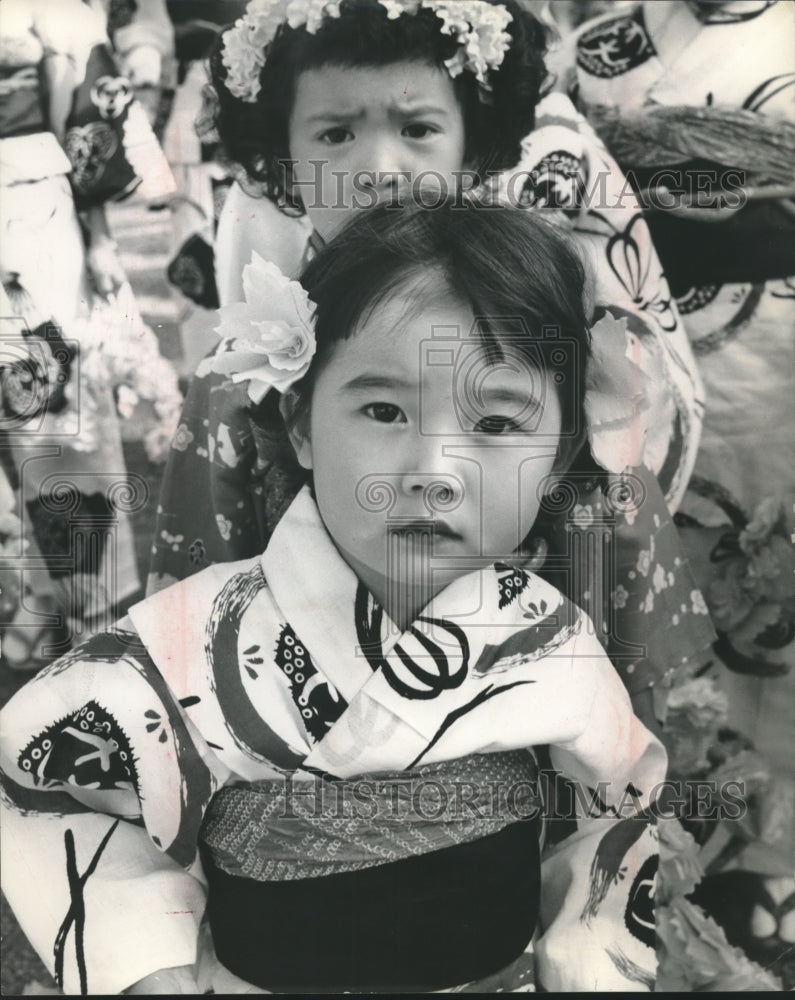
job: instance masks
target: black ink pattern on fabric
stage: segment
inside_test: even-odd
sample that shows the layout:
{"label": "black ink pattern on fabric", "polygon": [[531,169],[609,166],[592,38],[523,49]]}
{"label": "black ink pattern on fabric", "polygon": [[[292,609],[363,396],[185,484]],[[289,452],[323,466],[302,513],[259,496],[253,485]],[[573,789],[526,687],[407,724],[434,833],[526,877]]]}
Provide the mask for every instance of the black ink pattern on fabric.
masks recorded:
{"label": "black ink pattern on fabric", "polygon": [[[21,336],[26,346],[26,356],[15,361],[7,359],[0,370],[0,386],[2,390],[2,408],[6,414],[27,420],[45,413],[59,413],[67,406],[67,393],[77,352],[76,344],[72,341],[65,341],[61,329],[51,321],[40,325],[31,330],[21,330]],[[17,282],[8,286],[9,298],[17,288],[20,294],[25,294]]]}
{"label": "black ink pattern on fabric", "polygon": [[454,723],[488,700],[497,695],[518,686],[535,683],[533,680],[515,682],[495,688],[490,685],[472,699],[468,703],[449,713],[427,746],[408,766],[405,770],[410,770],[416,766]]}
{"label": "black ink pattern on fabric", "polygon": [[640,838],[648,826],[648,820],[642,817],[634,817],[622,820],[608,830],[597,847],[591,867],[589,895],[580,917],[581,921],[589,924],[596,915],[609,890],[610,884],[623,879],[626,867],[623,863],[628,852]]}
{"label": "black ink pattern on fabric", "polygon": [[503,563],[495,563],[495,569],[498,574],[499,602],[499,609],[501,610],[511,604],[526,588],[529,578],[526,572],[520,568],[515,568]]}
{"label": "black ink pattern on fabric", "polygon": [[27,501],[26,506],[36,543],[41,551],[52,557],[48,566],[50,575],[55,579],[62,579],[77,574],[90,572],[104,556],[109,534],[118,520],[118,516],[110,499],[102,492],[79,493],[77,508],[71,516],[65,516],[59,507],[57,494],[39,492],[35,498]]}
{"label": "black ink pattern on fabric", "polygon": [[650,948],[654,948],[656,943],[654,900],[655,881],[658,868],[659,856],[655,854],[646,859],[637,874],[630,889],[624,916],[625,924],[631,935]]}
{"label": "black ink pattern on fabric", "polygon": [[655,990],[655,977],[649,970],[645,969],[630,959],[620,951],[615,951],[607,948],[606,953],[622,977],[631,982],[636,982],[642,985],[644,989],[651,992]]}
{"label": "black ink pattern on fabric", "polygon": [[[644,252],[633,232],[636,226],[643,228],[645,223],[642,215],[638,212],[624,229],[614,233],[607,242],[605,252],[609,267],[638,309],[651,312],[666,333],[676,330],[677,318],[672,308],[670,297],[662,298],[659,291],[651,301],[644,297],[649,268],[648,251]],[[638,323],[633,324],[633,315],[627,310],[610,308],[615,318],[626,317],[629,329],[641,338],[650,336],[650,331],[638,327]],[[592,212],[596,216],[610,226],[610,220],[596,212]]]}
{"label": "black ink pattern on fabric", "polygon": [[702,24],[733,24],[744,23],[755,19],[765,13],[768,9],[776,4],[779,0],[767,0],[762,6],[755,6],[746,10],[731,10],[732,4],[718,3],[706,4],[687,0],[689,9]]}
{"label": "black ink pattern on fabric", "polygon": [[[274,657],[277,665],[288,680],[292,697],[301,714],[305,729],[315,741],[320,741],[348,707],[334,686],[318,672],[308,651],[289,624],[285,624],[280,632]],[[244,652],[244,656],[251,654],[248,661],[260,650],[257,645]]]}
{"label": "black ink pattern on fabric", "polygon": [[598,78],[609,79],[619,76],[641,65],[655,55],[655,50],[645,28],[641,14],[637,12],[602,22],[584,33],[579,40],[577,48],[577,64],[587,73]]}
{"label": "black ink pattern on fabric", "polygon": [[550,614],[545,614],[547,608],[537,607],[539,614],[536,623],[514,634],[498,645],[486,644],[472,669],[475,676],[500,673],[518,666],[536,661],[554,652],[580,631],[581,620],[578,610],[571,602],[565,601]]}
{"label": "black ink pattern on fabric", "polygon": [[356,632],[359,643],[367,661],[373,671],[379,670],[382,658],[381,638],[380,640],[383,617],[383,609],[375,600],[364,585],[359,581],[356,592],[354,613]]}
{"label": "black ink pattern on fabric", "polygon": [[119,76],[108,45],[101,43],[92,47],[87,59],[83,82],[78,85],[66,123],[63,147],[72,165],[71,180],[77,205],[80,209],[109,200],[117,200],[127,196],[140,185],[141,180],[127,157],[124,142],[134,124],[129,115],[136,110],[133,104],[134,92],[128,80]]}
{"label": "black ink pattern on fabric", "polygon": [[[389,662],[383,653],[380,639],[383,616],[383,610],[360,582],[356,593],[354,614],[357,638],[371,668],[375,671],[380,669],[389,684],[398,694],[409,699],[427,700],[436,697],[443,691],[457,688],[467,676],[469,663],[469,643],[463,631],[451,621],[420,616],[416,620],[446,631],[453,639],[456,653],[451,655],[418,628],[411,626],[405,632],[402,642],[395,645],[389,656],[397,659],[403,669],[398,674],[397,663]],[[426,669],[430,660],[436,669]],[[422,658],[425,667],[417,661],[418,656]],[[411,652],[406,646],[414,647],[414,656]]]}
{"label": "black ink pattern on fabric", "polygon": [[[395,645],[392,652],[398,659],[412,681],[398,675],[394,664],[386,658],[382,659],[381,668],[387,682],[396,692],[409,699],[429,700],[436,697],[444,691],[458,688],[467,676],[469,661],[469,643],[462,629],[450,621],[419,616],[417,620],[443,630],[451,635],[458,647],[455,654],[448,655],[445,649],[414,626],[410,626],[401,642]],[[406,648],[408,635],[425,651],[412,656]],[[432,661],[436,670],[428,670],[417,661],[416,655],[421,655],[424,662]]]}
{"label": "black ink pattern on fabric", "polygon": [[690,288],[689,291],[677,299],[677,305],[681,315],[689,315],[698,311],[704,308],[708,305],[716,298],[722,286],[715,284]]}
{"label": "black ink pattern on fabric", "polygon": [[79,787],[138,790],[138,780],[133,753],[127,736],[115,718],[96,701],[91,700],[78,710],[53,723],[27,744],[18,758],[18,768],[32,776],[35,784],[45,786],[57,783],[65,783]]}
{"label": "black ink pattern on fabric", "polygon": [[80,706],[42,731],[24,748],[18,760],[19,769],[31,776],[36,788],[28,788],[4,780],[6,793],[21,810],[63,815],[86,810],[84,806],[57,790],[58,784],[130,791],[141,800],[146,797],[135,741],[141,730],[148,731],[165,749],[170,731],[176,756],[175,764],[184,777],[184,788],[191,790],[181,797],[178,829],[173,839],[164,844],[152,837],[177,864],[187,868],[195,860],[195,839],[206,805],[214,790],[212,775],[196,749],[174,695],[135,632],[116,628],[95,636],[52,663],[38,677],[54,677],[88,663],[95,665],[92,676],[101,690],[103,668],[115,673],[119,663],[136,672],[147,683],[156,699],[142,713],[143,726],[134,726],[129,733],[125,732],[111,712],[96,699]]}
{"label": "black ink pattern on fabric", "polygon": [[565,211],[578,209],[582,204],[585,189],[580,158],[565,150],[556,150],[544,157],[528,172],[519,197],[519,206],[524,207],[534,207],[553,208]]}
{"label": "black ink pattern on fabric", "polygon": [[116,820],[104,836],[83,876],[78,873],[74,835],[72,829],[67,829],[64,835],[67,877],[71,901],[70,906],[56,936],[54,947],[55,963],[55,977],[59,986],[63,989],[64,981],[63,971],[65,946],[69,930],[74,926],[76,960],[79,974],[81,995],[88,995],[88,990],[84,948],[85,914],[85,904],[83,894],[85,884],[94,872],[109,841],[120,821]]}
{"label": "black ink pattern on fabric", "polygon": [[246,572],[237,574],[228,581],[214,600],[206,628],[205,652],[212,672],[217,699],[228,730],[240,749],[249,756],[268,762],[279,768],[292,771],[299,767],[303,760],[263,719],[252,704],[247,692],[239,669],[230,669],[230,664],[239,664],[238,642],[242,617],[256,597],[267,585],[260,566],[256,565]]}
{"label": "black ink pattern on fabric", "polygon": [[787,73],[770,78],[758,86],[743,102],[742,107],[758,113],[765,103],[786,89],[795,86],[795,73]]}

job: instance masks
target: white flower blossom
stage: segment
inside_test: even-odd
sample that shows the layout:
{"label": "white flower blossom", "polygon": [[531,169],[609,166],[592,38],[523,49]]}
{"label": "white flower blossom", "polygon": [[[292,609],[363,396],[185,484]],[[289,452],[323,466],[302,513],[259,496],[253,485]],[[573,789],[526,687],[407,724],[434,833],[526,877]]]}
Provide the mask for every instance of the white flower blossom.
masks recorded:
{"label": "white flower blossom", "polygon": [[665,569],[660,563],[655,568],[652,580],[655,591],[658,593],[667,587],[667,578]]}
{"label": "white flower blossom", "polygon": [[404,13],[411,15],[415,15],[420,6],[421,0],[380,0],[380,5],[385,8],[388,19],[393,20],[398,18]]}
{"label": "white flower blossom", "polygon": [[650,550],[640,550],[636,568],[640,574],[644,577],[648,575],[650,567],[651,555]]}
{"label": "white flower blossom", "polygon": [[617,609],[623,609],[626,605],[629,597],[629,593],[623,585],[619,585],[613,593],[612,597],[614,606]]}
{"label": "white flower blossom", "polygon": [[693,614],[700,614],[707,615],[709,612],[703,596],[700,590],[694,589],[690,594],[692,610]]}
{"label": "white flower blossom", "polygon": [[232,522],[222,514],[216,514],[216,521],[218,529],[222,539],[226,541],[230,539],[231,535]]}
{"label": "white flower blossom", "polygon": [[[235,97],[247,103],[255,103],[261,89],[260,74],[266,60],[268,49],[281,24],[286,24],[293,29],[304,27],[309,34],[316,34],[327,18],[339,18],[341,0],[251,0],[244,15],[223,35],[222,62],[227,71],[226,86]],[[503,4],[492,5],[481,0],[378,0],[388,19],[394,20],[403,15],[415,16],[422,8],[432,10],[442,23],[441,33],[451,35],[459,45],[459,50],[444,63],[453,79],[465,70],[472,72],[483,88],[489,89],[487,74],[501,65],[513,38],[506,30],[513,17]]]}
{"label": "white flower blossom", "polygon": [[305,375],[316,349],[314,329],[313,304],[300,284],[285,277],[273,263],[267,262],[254,251],[251,262],[243,269],[244,302],[224,307],[218,311],[222,321],[215,331],[226,341],[213,358],[212,367],[215,372],[231,376],[234,382],[247,381],[249,397],[259,403],[271,386],[281,393]]}

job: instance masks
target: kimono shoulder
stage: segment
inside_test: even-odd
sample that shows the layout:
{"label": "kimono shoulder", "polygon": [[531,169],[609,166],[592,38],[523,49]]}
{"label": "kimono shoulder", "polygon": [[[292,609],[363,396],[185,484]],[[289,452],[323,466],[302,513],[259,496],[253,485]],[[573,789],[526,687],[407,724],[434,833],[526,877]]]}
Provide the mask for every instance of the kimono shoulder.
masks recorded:
{"label": "kimono shoulder", "polygon": [[130,609],[129,616],[153,660],[164,677],[177,690],[185,693],[193,678],[203,670],[204,649],[209,627],[218,614],[218,607],[224,608],[226,601],[247,602],[251,596],[265,589],[266,583],[259,557],[239,561],[216,564],[145,599]]}

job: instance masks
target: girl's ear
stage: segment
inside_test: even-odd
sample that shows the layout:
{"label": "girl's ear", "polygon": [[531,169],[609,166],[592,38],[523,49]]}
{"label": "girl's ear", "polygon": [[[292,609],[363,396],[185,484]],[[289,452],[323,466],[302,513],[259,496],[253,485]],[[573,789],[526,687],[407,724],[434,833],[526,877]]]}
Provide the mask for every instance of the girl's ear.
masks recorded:
{"label": "girl's ear", "polygon": [[288,391],[281,396],[279,403],[279,409],[285,425],[290,442],[301,467],[307,470],[313,470],[313,465],[311,441],[309,431],[309,413],[300,404],[300,398],[294,391]]}

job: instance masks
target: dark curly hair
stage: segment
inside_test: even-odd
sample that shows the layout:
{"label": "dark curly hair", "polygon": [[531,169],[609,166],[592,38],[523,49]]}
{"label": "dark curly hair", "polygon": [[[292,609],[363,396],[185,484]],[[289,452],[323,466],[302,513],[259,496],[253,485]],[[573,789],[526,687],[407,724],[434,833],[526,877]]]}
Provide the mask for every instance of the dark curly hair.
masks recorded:
{"label": "dark curly hair", "polygon": [[[209,62],[217,97],[215,124],[226,159],[243,167],[249,180],[288,214],[303,214],[303,205],[285,189],[285,162],[289,162],[288,123],[299,75],[306,70],[329,65],[347,67],[376,67],[404,61],[424,62],[441,68],[459,47],[455,39],[439,30],[441,23],[432,9],[421,8],[416,14],[389,19],[378,0],[342,0],[339,18],[328,18],[314,35],[303,26],[293,29],[285,23],[279,26],[260,76],[261,89],[255,103],[247,103],[233,96],[224,83],[227,73],[221,59],[221,39]],[[513,16],[508,28],[513,40],[498,70],[489,72],[490,93],[484,93],[472,73],[466,70],[454,79],[455,93],[462,109],[466,137],[465,160],[481,177],[512,167],[519,161],[521,140],[534,128],[535,110],[548,75],[543,61],[547,45],[547,29],[515,0],[498,0]]]}

